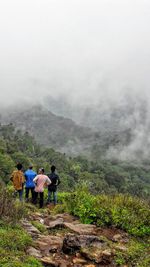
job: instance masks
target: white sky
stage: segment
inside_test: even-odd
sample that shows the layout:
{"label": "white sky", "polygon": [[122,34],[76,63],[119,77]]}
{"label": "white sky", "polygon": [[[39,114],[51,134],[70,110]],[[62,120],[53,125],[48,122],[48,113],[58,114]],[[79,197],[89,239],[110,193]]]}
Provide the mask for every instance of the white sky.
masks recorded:
{"label": "white sky", "polygon": [[89,99],[97,97],[97,94],[103,95],[107,94],[110,98],[118,95],[118,91],[121,92],[127,87],[136,92],[140,91],[149,95],[150,73],[150,0],[0,0],[0,102],[12,102],[19,97],[36,99],[41,98],[48,93],[55,95],[65,93],[77,100]]}

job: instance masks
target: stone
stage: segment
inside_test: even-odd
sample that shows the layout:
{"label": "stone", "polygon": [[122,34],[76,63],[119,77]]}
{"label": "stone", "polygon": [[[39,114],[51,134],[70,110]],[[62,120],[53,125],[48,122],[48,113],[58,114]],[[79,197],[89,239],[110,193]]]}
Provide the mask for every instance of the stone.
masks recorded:
{"label": "stone", "polygon": [[50,257],[44,257],[40,259],[42,263],[46,264],[50,267],[57,267],[60,265]]}
{"label": "stone", "polygon": [[105,249],[107,250],[102,251],[102,255],[107,256],[111,256],[112,254],[112,253],[110,249]]}
{"label": "stone", "polygon": [[117,242],[124,243],[128,243],[129,241],[128,234],[127,233],[123,233],[121,236],[121,234],[117,234],[113,236],[112,241]]}
{"label": "stone", "polygon": [[60,263],[59,262],[59,267],[65,267],[70,266],[67,262],[63,261]]}
{"label": "stone", "polygon": [[62,218],[58,218],[60,219],[56,219],[55,221],[49,222],[48,229],[60,228],[64,228],[64,222]]}
{"label": "stone", "polygon": [[74,254],[73,253],[80,250],[81,248],[89,246],[93,246],[91,245],[93,244],[99,248],[106,245],[106,242],[100,238],[96,236],[92,235],[83,235],[67,234],[64,238],[63,244],[63,248],[62,248],[64,253]]}
{"label": "stone", "polygon": [[40,223],[44,225],[44,219],[41,218],[39,221],[40,221]]}
{"label": "stone", "polygon": [[62,237],[47,235],[49,236],[43,236],[45,235],[41,236],[35,241],[35,243],[36,247],[41,250],[41,253],[46,256],[50,253],[60,252],[62,249],[63,243],[63,239]]}
{"label": "stone", "polygon": [[71,223],[66,223],[65,221],[64,226],[68,228],[72,231],[78,234],[84,235],[88,234],[87,235],[93,234],[92,235],[96,234],[95,231],[96,227],[95,225],[81,224],[77,223],[79,224],[75,223],[77,224]]}
{"label": "stone", "polygon": [[112,239],[114,242],[118,242],[122,239],[122,235],[120,234],[115,234]]}
{"label": "stone", "polygon": [[27,254],[36,258],[42,258],[42,256],[41,252],[33,247],[29,247],[26,252],[27,252]]}
{"label": "stone", "polygon": [[49,255],[49,244],[46,243],[38,240],[35,242],[36,247],[41,251],[42,255],[46,255],[44,256]]}
{"label": "stone", "polygon": [[110,249],[106,249],[104,250],[94,247],[90,247],[92,246],[84,248],[81,251],[82,256],[83,256],[88,259],[95,262],[96,263],[107,264],[111,263],[112,257],[112,253]]}
{"label": "stone", "polygon": [[74,258],[73,261],[74,264],[86,264],[88,262],[84,259],[80,258]]}
{"label": "stone", "polygon": [[125,252],[129,249],[127,247],[120,245],[118,245],[114,247],[116,248],[116,249],[121,251],[124,252]]}
{"label": "stone", "polygon": [[40,231],[28,221],[26,220],[22,220],[21,223],[23,227],[27,232],[29,234],[33,237],[37,237],[40,233]]}

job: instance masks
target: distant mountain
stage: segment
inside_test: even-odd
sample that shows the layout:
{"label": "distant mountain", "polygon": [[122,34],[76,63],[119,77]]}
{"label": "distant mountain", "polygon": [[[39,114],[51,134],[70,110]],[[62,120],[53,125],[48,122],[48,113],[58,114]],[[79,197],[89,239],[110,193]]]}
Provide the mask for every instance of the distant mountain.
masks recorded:
{"label": "distant mountain", "polygon": [[97,141],[99,136],[95,137],[95,133],[88,127],[83,127],[79,126],[70,119],[65,118],[61,116],[56,116],[51,112],[45,109],[41,106],[35,106],[33,107],[29,106],[26,108],[12,109],[5,111],[1,112],[1,123],[4,124],[13,123],[16,127],[24,132],[26,131],[35,137],[36,141],[42,145],[47,146],[53,147],[57,150],[74,155],[90,151],[91,146],[96,139]]}
{"label": "distant mountain", "polygon": [[96,103],[79,103],[74,104],[74,101],[69,101],[65,98],[61,97],[61,98],[54,99],[51,97],[46,97],[44,105],[49,109],[57,115],[61,114],[70,118],[80,125],[87,127],[89,127],[99,134],[100,138],[98,144],[96,141],[96,146],[93,147],[93,151],[97,150],[95,151],[97,156],[103,153],[105,157],[122,160],[133,161],[147,161],[150,156],[150,140],[149,136],[150,128],[150,109],[149,100],[143,94],[137,95],[131,90],[127,90],[126,94],[119,98],[112,97],[111,99],[97,99]]}
{"label": "distant mountain", "polygon": [[51,147],[69,155],[76,155],[83,154],[92,159],[97,159],[105,156],[110,148],[111,147],[125,146],[130,143],[131,137],[131,132],[127,129],[123,131],[116,129],[114,129],[110,132],[93,129],[89,127],[84,127],[76,124],[73,120],[56,115],[46,108],[39,105],[33,107],[29,105],[26,107],[13,108],[1,111],[1,123],[4,124],[13,123],[17,129],[19,129],[24,132],[28,132],[35,137],[36,141],[42,145]]}

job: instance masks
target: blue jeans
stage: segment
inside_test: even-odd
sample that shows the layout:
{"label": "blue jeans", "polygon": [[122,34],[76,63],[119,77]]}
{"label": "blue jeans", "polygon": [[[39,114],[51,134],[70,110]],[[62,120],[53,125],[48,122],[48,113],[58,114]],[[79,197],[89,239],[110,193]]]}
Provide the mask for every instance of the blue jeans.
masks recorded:
{"label": "blue jeans", "polygon": [[22,203],[23,197],[23,189],[21,190],[15,190],[14,195],[14,197],[17,197],[17,194],[19,194],[19,199]]}
{"label": "blue jeans", "polygon": [[57,191],[48,191],[48,198],[47,202],[49,203],[52,202],[51,197],[52,199],[52,194],[53,196],[53,200],[54,204],[58,203],[57,202]]}

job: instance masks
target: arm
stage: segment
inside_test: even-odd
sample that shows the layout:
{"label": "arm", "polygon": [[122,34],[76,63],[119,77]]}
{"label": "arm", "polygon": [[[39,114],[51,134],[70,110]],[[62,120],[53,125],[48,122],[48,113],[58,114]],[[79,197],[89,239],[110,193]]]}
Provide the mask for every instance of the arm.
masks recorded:
{"label": "arm", "polygon": [[27,179],[26,172],[24,172],[25,182]]}
{"label": "arm", "polygon": [[38,179],[38,174],[33,180],[33,182],[35,182],[36,183]]}
{"label": "arm", "polygon": [[48,176],[47,177],[46,181],[47,185],[50,185],[51,183],[51,181]]}
{"label": "arm", "polygon": [[58,178],[57,180],[57,184],[58,186],[61,182],[59,176],[56,178]]}
{"label": "arm", "polygon": [[10,179],[13,183],[14,172],[13,172],[10,177]]}

